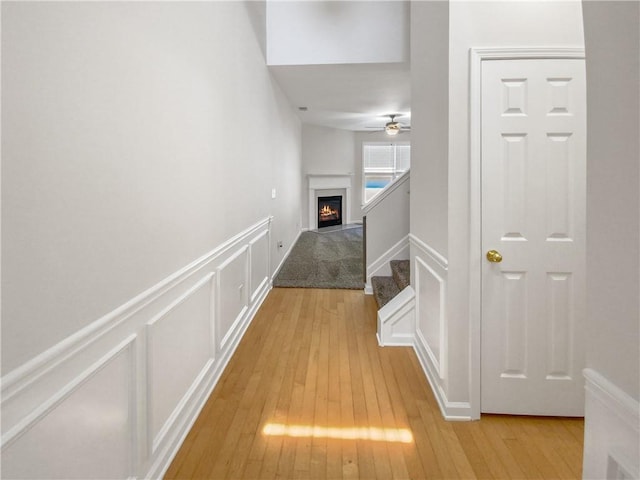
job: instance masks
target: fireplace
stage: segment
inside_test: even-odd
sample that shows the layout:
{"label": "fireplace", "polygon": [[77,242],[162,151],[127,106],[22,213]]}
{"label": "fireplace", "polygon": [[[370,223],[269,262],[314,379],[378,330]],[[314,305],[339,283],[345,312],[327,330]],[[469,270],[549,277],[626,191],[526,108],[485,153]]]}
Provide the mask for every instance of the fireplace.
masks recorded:
{"label": "fireplace", "polygon": [[307,174],[308,188],[308,201],[307,205],[308,217],[308,229],[313,230],[319,227],[317,223],[318,217],[318,197],[322,196],[341,195],[342,201],[341,224],[345,225],[350,223],[350,207],[352,203],[351,196],[351,191],[352,175],[348,174]]}
{"label": "fireplace", "polygon": [[338,195],[339,196],[330,196],[318,197],[318,220],[317,224],[319,228],[338,225],[342,225],[342,196]]}

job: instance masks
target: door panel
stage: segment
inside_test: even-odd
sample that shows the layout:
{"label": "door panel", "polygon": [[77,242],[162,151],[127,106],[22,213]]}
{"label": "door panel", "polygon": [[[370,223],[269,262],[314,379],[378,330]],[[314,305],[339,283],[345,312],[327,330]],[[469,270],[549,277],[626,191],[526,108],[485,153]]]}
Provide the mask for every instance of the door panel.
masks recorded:
{"label": "door panel", "polygon": [[499,264],[483,259],[482,273],[481,408],[482,412],[548,415],[583,415],[583,347],[582,320],[584,316],[585,210],[586,165],[585,160],[585,76],[583,60],[545,59],[483,61],[482,69],[482,251],[498,250],[503,258]]}

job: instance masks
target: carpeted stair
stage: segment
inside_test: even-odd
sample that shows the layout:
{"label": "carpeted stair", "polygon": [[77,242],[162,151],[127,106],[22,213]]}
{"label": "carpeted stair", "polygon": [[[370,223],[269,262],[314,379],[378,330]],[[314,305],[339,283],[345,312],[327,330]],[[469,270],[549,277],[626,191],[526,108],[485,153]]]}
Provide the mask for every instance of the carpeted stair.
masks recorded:
{"label": "carpeted stair", "polygon": [[375,276],[371,278],[371,281],[374,297],[380,309],[401,291],[410,284],[410,265],[409,260],[392,260],[390,263],[392,274],[391,276]]}

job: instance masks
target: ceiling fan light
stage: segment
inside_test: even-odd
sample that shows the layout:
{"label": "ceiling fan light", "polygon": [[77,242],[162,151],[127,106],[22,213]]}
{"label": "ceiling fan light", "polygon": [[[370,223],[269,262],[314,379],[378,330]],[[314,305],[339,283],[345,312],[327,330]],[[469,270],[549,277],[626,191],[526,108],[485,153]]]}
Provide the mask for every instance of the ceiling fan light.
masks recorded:
{"label": "ceiling fan light", "polygon": [[389,135],[393,136],[397,135],[400,131],[400,126],[399,124],[394,122],[395,123],[388,123],[385,127],[385,132]]}

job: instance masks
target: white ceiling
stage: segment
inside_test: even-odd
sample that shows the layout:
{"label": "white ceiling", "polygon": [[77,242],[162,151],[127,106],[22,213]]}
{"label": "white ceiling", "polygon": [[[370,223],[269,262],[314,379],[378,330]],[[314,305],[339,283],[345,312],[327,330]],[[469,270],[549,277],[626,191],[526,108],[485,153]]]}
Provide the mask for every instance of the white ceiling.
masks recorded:
{"label": "white ceiling", "polygon": [[370,131],[369,127],[383,127],[389,120],[388,114],[399,114],[396,120],[405,125],[410,125],[410,71],[408,63],[387,63],[383,64],[366,64],[270,66],[270,70],[294,107],[307,107],[307,111],[297,111],[303,123],[356,131]]}

